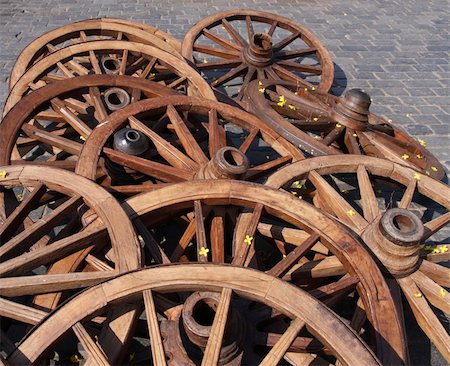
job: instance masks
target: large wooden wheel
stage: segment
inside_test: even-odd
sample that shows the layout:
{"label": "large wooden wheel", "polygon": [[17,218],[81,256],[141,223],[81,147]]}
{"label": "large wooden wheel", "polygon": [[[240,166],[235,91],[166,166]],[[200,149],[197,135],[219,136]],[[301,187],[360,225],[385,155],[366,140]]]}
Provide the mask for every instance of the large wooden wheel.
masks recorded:
{"label": "large wooden wheel", "polygon": [[97,125],[115,111],[133,102],[150,98],[166,95],[177,94],[174,90],[154,82],[135,78],[129,76],[109,75],[88,75],[61,81],[56,81],[26,96],[8,113],[0,124],[0,165],[11,164],[37,164],[60,167],[65,169],[74,170],[79,155],[85,142]]}
{"label": "large wooden wheel", "polygon": [[[2,346],[6,352],[11,351],[9,338],[13,336],[17,342],[26,330],[26,324],[36,324],[63,300],[72,295],[75,289],[93,284],[122,272],[141,267],[141,249],[132,224],[118,203],[104,190],[93,182],[67,171],[41,166],[18,166],[0,167],[0,186],[3,190],[0,197],[0,243],[0,276],[1,285],[0,296],[6,296],[10,299],[0,298],[0,310],[2,333]],[[122,339],[132,324],[132,319],[125,318],[110,327],[117,330],[117,336]],[[85,212],[97,215],[99,222],[91,225],[81,219]],[[24,295],[39,295],[30,298]],[[12,328],[12,334],[7,333]]]}
{"label": "large wooden wheel", "polygon": [[[177,364],[182,365],[218,365],[228,361],[230,365],[247,364],[274,365],[285,359],[290,364],[324,360],[318,355],[296,351],[296,346],[291,346],[298,334],[308,335],[310,340],[326,345],[329,354],[326,358],[344,365],[381,365],[373,353],[351,330],[343,321],[321,303],[297,288],[263,273],[236,267],[201,264],[149,268],[123,275],[88,289],[62,306],[31,332],[8,359],[8,363],[24,365],[46,360],[49,352],[58,348],[58,343],[68,343],[67,335],[74,333],[86,355],[87,361],[99,365],[107,365],[111,363],[93,337],[98,335],[96,320],[120,303],[132,302],[141,304],[145,320],[138,336],[147,340],[147,345],[137,352],[110,339],[126,353],[127,359],[124,364],[150,362],[155,365]],[[277,324],[280,334],[272,346],[253,349],[258,343],[256,339],[243,338],[256,333],[261,337],[270,335],[270,323]],[[254,325],[249,325],[248,317],[256,318],[261,323],[267,323],[258,333]],[[236,323],[248,327],[239,333],[233,327]],[[194,353],[181,352],[189,349],[188,342],[193,344]]]}
{"label": "large wooden wheel", "polygon": [[158,48],[140,43],[125,41],[100,40],[81,43],[62,48],[52,53],[32,66],[16,83],[10,92],[4,107],[4,115],[25,95],[31,91],[39,88],[53,81],[62,80],[93,73],[98,74],[129,75],[139,78],[160,82],[172,88],[186,93],[188,89],[191,94],[214,100],[214,93],[204,79],[191,67],[185,61]]}
{"label": "large wooden wheel", "polygon": [[381,274],[372,260],[355,238],[319,211],[292,195],[266,188],[262,185],[222,179],[218,180],[201,180],[171,185],[152,192],[134,196],[126,200],[123,205],[136,225],[146,252],[147,265],[192,261],[226,263],[258,269],[302,287],[348,320],[354,329],[364,335],[364,339],[373,344],[379,357],[388,364],[400,364],[405,360],[406,350],[394,303],[384,281],[378,282]]}
{"label": "large wooden wheel", "polygon": [[168,183],[209,178],[220,178],[258,180],[277,168],[303,156],[289,143],[271,130],[256,117],[238,109],[221,103],[183,96],[168,96],[134,103],[112,114],[99,126],[93,130],[86,142],[77,162],[76,172],[90,179],[98,181],[117,192],[132,194],[160,188]]}
{"label": "large wooden wheel", "polygon": [[426,143],[421,140],[416,141],[404,131],[385,120],[369,112],[371,101],[370,96],[358,89],[349,90],[344,96],[340,98],[291,83],[279,81],[266,81],[259,83],[255,81],[247,87],[246,94],[251,111],[257,115],[278,133],[297,146],[309,156],[329,155],[343,153],[367,155],[388,159],[419,170],[437,179],[442,179],[445,173],[443,167],[438,161],[425,147]]}
{"label": "large wooden wheel", "polygon": [[184,57],[193,62],[206,77],[211,86],[217,88],[238,100],[242,99],[245,87],[252,79],[259,79],[286,80],[297,83],[305,87],[315,86],[320,90],[326,92],[330,89],[334,76],[334,67],[329,53],[316,36],[310,31],[294,21],[274,14],[252,10],[231,10],[217,13],[201,20],[190,29],[185,36],[182,46],[182,53]]}
{"label": "large wooden wheel", "polygon": [[178,41],[168,34],[156,28],[151,26],[124,20],[111,18],[100,18],[87,20],[71,23],[48,32],[34,40],[21,52],[16,61],[11,72],[9,83],[10,90],[20,77],[33,65],[41,59],[61,48],[73,44],[95,40],[127,40],[151,45],[159,48],[176,56],[180,57],[180,45]]}
{"label": "large wooden wheel", "polygon": [[[450,362],[450,337],[436,315],[434,309],[450,314],[450,295],[447,290],[450,286],[449,254],[446,242],[449,232],[450,210],[450,188],[446,185],[406,167],[385,160],[359,156],[330,156],[310,159],[293,164],[280,170],[270,177],[266,184],[272,187],[281,187],[294,192],[334,216],[362,237],[364,241],[375,255],[388,276],[394,277],[407,300],[420,326],[446,359]],[[395,293],[399,288],[393,285]]]}

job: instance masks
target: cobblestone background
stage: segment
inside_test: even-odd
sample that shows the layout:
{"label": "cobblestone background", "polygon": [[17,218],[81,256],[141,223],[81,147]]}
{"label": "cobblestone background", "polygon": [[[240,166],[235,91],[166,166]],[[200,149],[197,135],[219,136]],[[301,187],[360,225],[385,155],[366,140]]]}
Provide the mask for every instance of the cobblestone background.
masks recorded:
{"label": "cobblestone background", "polygon": [[[157,26],[181,39],[192,24],[213,12],[234,8],[252,8],[273,12],[296,20],[313,31],[331,52],[336,66],[336,77],[333,92],[340,95],[345,88],[358,87],[365,89],[373,98],[372,111],[392,120],[411,134],[426,141],[430,150],[450,169],[449,133],[450,109],[448,97],[450,72],[449,41],[449,0],[270,0],[222,0],[208,1],[186,0],[138,0],[134,1],[104,0],[0,0],[0,104],[4,102],[7,95],[7,80],[15,59],[23,48],[36,37],[49,30],[72,21],[105,16],[127,18]],[[430,353],[424,356],[416,349],[414,362],[421,365]],[[412,348],[423,349],[418,341],[411,344]],[[432,355],[433,364],[442,363],[437,356]]]}

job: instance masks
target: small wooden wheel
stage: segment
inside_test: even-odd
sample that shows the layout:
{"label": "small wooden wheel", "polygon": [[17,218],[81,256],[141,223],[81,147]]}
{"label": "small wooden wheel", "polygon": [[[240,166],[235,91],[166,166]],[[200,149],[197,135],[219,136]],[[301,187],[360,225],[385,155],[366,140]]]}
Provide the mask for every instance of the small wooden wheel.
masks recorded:
{"label": "small wooden wheel", "polygon": [[[280,280],[257,271],[237,267],[208,264],[193,264],[156,267],[128,273],[88,289],[66,303],[32,331],[7,360],[13,365],[25,365],[48,360],[50,351],[59,350],[58,345],[65,344],[66,351],[78,341],[87,360],[101,366],[111,364],[103,349],[93,338],[99,335],[98,328],[103,316],[120,303],[138,303],[142,312],[142,325],[137,327],[134,336],[145,340],[137,350],[122,344],[113,338],[109,339],[113,346],[120,347],[127,364],[151,363],[155,365],[198,365],[233,365],[244,364],[275,365],[284,360],[291,364],[302,362],[323,361],[345,365],[381,365],[368,346],[361,341],[344,322],[325,306],[301,290]],[[296,339],[308,343],[325,344],[329,355],[298,350]],[[258,338],[272,337],[270,346],[258,346]],[[237,324],[241,326],[241,334],[233,327]]]}
{"label": "small wooden wheel", "polygon": [[343,153],[367,155],[388,159],[419,170],[437,179],[442,179],[444,175],[444,168],[434,156],[425,148],[426,144],[423,140],[416,141],[404,131],[385,120],[369,112],[371,100],[369,95],[358,89],[350,89],[344,96],[340,98],[290,83],[278,81],[265,81],[260,84],[255,81],[248,86],[246,93],[251,110],[272,128],[307,154],[312,156],[329,155]]}
{"label": "small wooden wheel", "polygon": [[294,21],[274,14],[251,10],[231,10],[217,13],[201,20],[190,29],[185,36],[182,46],[182,53],[184,57],[193,62],[197,67],[207,78],[212,87],[223,89],[227,87],[227,94],[238,100],[242,99],[244,90],[248,83],[254,79],[289,80],[305,87],[316,86],[320,91],[327,92],[331,87],[334,76],[334,67],[329,53],[316,36],[310,31]]}
{"label": "small wooden wheel", "polygon": [[221,103],[197,98],[177,95],[150,99],[132,104],[112,114],[93,130],[86,142],[77,162],[76,172],[90,179],[95,180],[117,192],[132,194],[156,189],[171,183],[196,179],[208,179],[219,178],[255,180],[265,176],[277,168],[302,157],[294,147],[271,130],[256,117],[238,109]]}
{"label": "small wooden wheel", "polygon": [[81,43],[62,48],[52,53],[37,62],[19,79],[11,90],[4,107],[4,115],[26,94],[56,80],[64,80],[78,76],[91,74],[128,75],[163,83],[171,88],[185,92],[189,89],[191,94],[214,100],[214,93],[204,79],[191,67],[185,61],[158,48],[140,43],[125,41],[100,40]]}
{"label": "small wooden wheel", "polygon": [[402,364],[405,359],[406,349],[395,306],[384,280],[379,281],[381,274],[375,263],[351,234],[321,212],[293,195],[267,188],[261,185],[233,180],[200,180],[170,185],[155,191],[133,196],[122,204],[133,220],[144,244],[144,250],[148,253],[146,265],[191,261],[225,263],[254,268],[290,282],[306,290],[347,319],[355,330],[364,335],[364,339],[374,344],[377,354],[387,364]]}
{"label": "small wooden wheel", "polygon": [[5,117],[0,125],[0,165],[13,164],[40,164],[74,170],[77,158],[81,151],[84,142],[99,123],[114,111],[139,100],[165,95],[178,94],[173,90],[154,82],[126,76],[110,75],[88,75],[61,81],[56,81],[24,97]]}
{"label": "small wooden wheel", "polygon": [[[36,324],[63,299],[71,295],[75,289],[97,283],[118,273],[141,267],[141,249],[132,224],[118,203],[103,189],[89,180],[66,171],[42,166],[18,166],[0,167],[0,217],[2,222],[0,226],[0,254],[1,258],[0,269],[1,285],[0,295],[11,299],[0,298],[0,314],[3,320],[10,319],[16,325],[13,337],[17,337],[18,329],[25,331],[23,324]],[[132,323],[130,319],[120,319],[116,325],[123,327],[116,333],[120,339]],[[101,223],[91,224],[83,223],[82,215],[86,212],[97,215]],[[6,347],[9,336],[6,328],[11,321],[2,321],[2,345]],[[25,296],[43,294],[30,299]],[[66,292],[54,294],[54,291],[65,291]],[[15,292],[12,296],[9,291]]]}
{"label": "small wooden wheel", "polygon": [[431,308],[436,308],[445,313],[450,314],[450,295],[445,288],[450,287],[449,253],[447,244],[435,244],[448,239],[450,216],[450,188],[446,185],[406,167],[386,160],[360,156],[330,156],[314,158],[295,163],[278,171],[269,178],[267,185],[291,190],[335,217],[358,234],[376,256],[387,274],[394,277],[409,303],[418,323],[446,359],[450,363],[450,337]]}
{"label": "small wooden wheel", "polygon": [[65,46],[95,40],[124,40],[133,41],[154,46],[166,51],[180,58],[180,45],[178,41],[168,34],[154,27],[130,21],[111,18],[101,18],[79,21],[63,26],[46,33],[36,39],[31,43],[21,52],[16,61],[11,72],[9,84],[10,90],[20,77],[34,64],[51,53]]}

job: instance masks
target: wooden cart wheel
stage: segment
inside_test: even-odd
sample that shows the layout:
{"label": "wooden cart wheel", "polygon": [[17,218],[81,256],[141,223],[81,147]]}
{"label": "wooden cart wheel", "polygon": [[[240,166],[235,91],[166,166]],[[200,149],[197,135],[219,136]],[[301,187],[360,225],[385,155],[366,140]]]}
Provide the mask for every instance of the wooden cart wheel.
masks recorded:
{"label": "wooden cart wheel", "polygon": [[[240,365],[239,358],[246,364],[272,365],[277,364],[285,358],[291,365],[302,361],[322,360],[319,355],[297,352],[293,344],[298,334],[307,334],[311,340],[325,344],[332,358],[343,365],[377,365],[381,364],[366,345],[357,337],[345,323],[325,306],[301,290],[282,281],[257,271],[237,267],[207,264],[165,266],[145,269],[125,274],[86,290],[62,306],[30,333],[8,360],[12,364],[25,365],[48,359],[48,353],[67,341],[69,335],[75,334],[89,362],[99,365],[111,364],[102,349],[93,339],[98,333],[95,321],[119,303],[131,302],[140,303],[144,318],[142,328],[136,330],[137,336],[146,339],[146,345],[138,352],[128,349],[113,339],[110,340],[127,353],[127,363],[151,362],[155,365],[177,364],[182,365],[215,365],[224,364],[224,360],[231,360],[228,365]],[[285,320],[278,327],[277,341],[271,346],[255,351],[255,339],[242,339],[256,331],[254,325],[243,330],[241,335],[232,326],[238,322],[241,326],[247,323],[246,314],[259,318],[260,323],[266,322],[266,328],[257,332],[261,337],[269,335],[267,323],[277,323],[276,318]],[[177,353],[167,353],[167,341],[183,343]],[[193,344],[194,355],[181,352],[188,342]],[[180,339],[166,339],[175,332]],[[171,301],[166,300],[170,295]]]}
{"label": "wooden cart wheel", "polygon": [[182,46],[182,53],[184,57],[193,62],[206,77],[211,86],[220,89],[236,99],[241,101],[246,85],[253,79],[289,80],[305,87],[316,86],[320,91],[327,92],[332,86],[334,75],[334,67],[329,53],[316,36],[310,31],[294,21],[274,14],[252,10],[231,10],[217,13],[201,20],[190,29],[185,36]]}
{"label": "wooden cart wheel", "polygon": [[62,48],[50,54],[36,63],[19,79],[11,90],[4,107],[4,115],[25,95],[31,91],[39,88],[55,80],[64,80],[78,76],[90,74],[129,75],[139,78],[160,82],[172,88],[185,92],[189,89],[190,94],[199,96],[209,99],[215,100],[214,93],[205,80],[191,67],[183,60],[155,47],[136,42],[122,41],[101,40],[81,43]]}
{"label": "wooden cart wheel", "polygon": [[180,57],[180,45],[178,41],[168,34],[154,27],[134,22],[111,18],[100,18],[87,20],[71,23],[48,32],[34,40],[21,52],[16,61],[11,72],[9,84],[10,90],[20,77],[34,64],[51,53],[65,46],[95,40],[127,40],[151,45],[166,51],[175,56]]}
{"label": "wooden cart wheel", "polygon": [[217,180],[201,180],[171,185],[155,191],[133,196],[125,201],[123,205],[134,222],[146,251],[147,264],[193,261],[223,263],[252,267],[283,279],[303,288],[332,308],[342,316],[348,319],[352,327],[374,345],[378,355],[386,364],[402,364],[406,354],[405,342],[392,298],[384,280],[379,281],[381,274],[373,261],[353,236],[318,210],[293,196],[256,184],[221,179]]}
{"label": "wooden cart wheel", "polygon": [[272,128],[307,154],[311,156],[330,155],[343,153],[367,155],[388,159],[421,171],[437,179],[442,179],[445,173],[443,167],[435,157],[425,148],[426,144],[423,140],[416,141],[403,130],[383,119],[369,112],[371,99],[369,95],[358,89],[351,89],[341,98],[306,88],[290,83],[278,81],[264,81],[260,83],[255,81],[250,84],[246,90],[246,95],[252,112],[256,114]]}
{"label": "wooden cart wheel", "polygon": [[[123,210],[113,197],[95,183],[68,171],[41,166],[28,166],[18,165],[0,167],[0,187],[2,191],[0,198],[0,243],[0,276],[2,282],[0,296],[7,296],[11,299],[0,298],[0,312],[2,328],[8,326],[7,317],[15,324],[14,337],[26,330],[24,324],[36,324],[53,308],[63,299],[73,294],[73,290],[93,284],[122,272],[141,267],[141,249],[132,224]],[[84,211],[94,213],[100,218],[98,223],[88,225],[81,220]],[[120,339],[123,335],[132,324],[132,319],[123,319],[115,324],[121,327],[117,334]],[[2,330],[2,345],[7,347],[9,335]],[[68,290],[53,297],[50,292]],[[30,299],[25,294],[43,294]],[[8,290],[15,291],[14,297],[10,297]],[[115,325],[111,325],[111,330],[115,329]]]}
{"label": "wooden cart wheel", "polygon": [[69,79],[65,81],[56,81],[24,97],[5,117],[0,125],[0,165],[13,164],[38,164],[74,170],[77,159],[81,151],[84,142],[99,123],[111,113],[133,102],[144,99],[166,95],[179,94],[173,90],[157,83],[128,76],[110,75],[88,75]]}
{"label": "wooden cart wheel", "polygon": [[255,180],[265,176],[277,168],[302,157],[298,150],[270,129],[257,118],[236,108],[220,103],[192,97],[180,96],[168,96],[134,103],[112,114],[99,126],[92,131],[79,156],[76,172],[118,192],[131,194],[160,188],[169,183],[198,179],[219,178]]}
{"label": "wooden cart wheel", "polygon": [[450,337],[433,310],[437,308],[446,314],[450,314],[450,295],[447,290],[450,286],[450,271],[448,267],[449,256],[447,240],[449,231],[450,188],[446,185],[406,167],[386,160],[360,156],[329,156],[314,158],[295,163],[278,171],[269,178],[267,185],[274,187],[281,187],[295,192],[335,217],[358,234],[376,256],[385,272],[394,277],[407,300],[420,326],[446,359],[450,363]]}

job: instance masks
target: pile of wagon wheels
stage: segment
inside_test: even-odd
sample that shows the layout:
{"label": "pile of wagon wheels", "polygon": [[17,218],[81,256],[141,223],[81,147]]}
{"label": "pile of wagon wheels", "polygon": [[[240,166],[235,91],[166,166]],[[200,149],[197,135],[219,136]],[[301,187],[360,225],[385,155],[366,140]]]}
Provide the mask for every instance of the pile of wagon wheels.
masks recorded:
{"label": "pile of wagon wheels", "polygon": [[211,15],[190,28],[182,42],[154,27],[125,20],[106,18],[72,23],[42,35],[22,50],[11,73],[9,98],[5,101],[0,129],[0,365],[128,364],[179,365],[407,365],[410,361],[405,314],[410,315],[446,360],[450,363],[450,339],[447,329],[450,306],[447,235],[450,218],[450,188],[441,181],[445,170],[420,141],[370,111],[371,98],[362,89],[349,90],[340,97],[328,94],[334,79],[333,62],[327,50],[312,32],[291,19],[260,11],[233,10]]}

